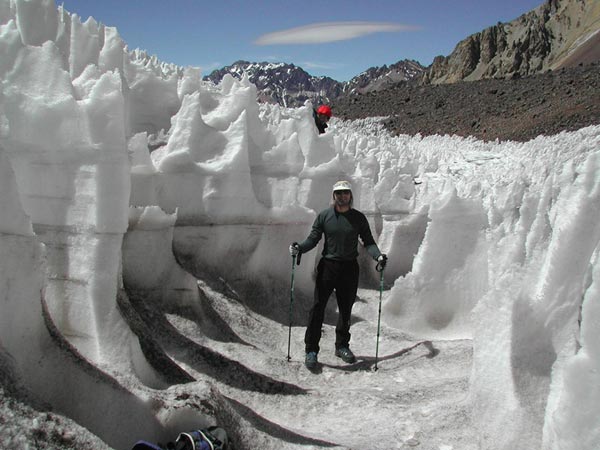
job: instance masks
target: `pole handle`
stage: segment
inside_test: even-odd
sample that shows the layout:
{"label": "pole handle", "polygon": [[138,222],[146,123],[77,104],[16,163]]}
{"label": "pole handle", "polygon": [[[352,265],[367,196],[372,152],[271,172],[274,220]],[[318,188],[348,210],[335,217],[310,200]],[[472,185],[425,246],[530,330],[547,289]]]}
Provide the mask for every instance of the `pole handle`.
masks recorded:
{"label": "pole handle", "polygon": [[296,247],[296,248],[298,251],[297,255],[292,255],[294,262],[293,264],[300,265],[300,264],[302,253],[300,250],[297,242],[293,242],[292,245],[292,246]]}

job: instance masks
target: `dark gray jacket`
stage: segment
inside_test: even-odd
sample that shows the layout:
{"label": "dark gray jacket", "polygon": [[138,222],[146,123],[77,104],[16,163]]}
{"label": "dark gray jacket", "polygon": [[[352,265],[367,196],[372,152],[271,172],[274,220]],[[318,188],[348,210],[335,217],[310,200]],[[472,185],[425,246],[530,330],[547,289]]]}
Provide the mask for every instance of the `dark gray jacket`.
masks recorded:
{"label": "dark gray jacket", "polygon": [[358,255],[357,245],[359,237],[370,255],[376,260],[381,253],[373,238],[368,221],[364,214],[352,208],[344,213],[337,212],[333,206],[321,212],[316,218],[309,236],[299,244],[299,248],[302,253],[306,253],[316,246],[324,233],[325,241],[322,256],[327,259],[345,261],[356,259]]}

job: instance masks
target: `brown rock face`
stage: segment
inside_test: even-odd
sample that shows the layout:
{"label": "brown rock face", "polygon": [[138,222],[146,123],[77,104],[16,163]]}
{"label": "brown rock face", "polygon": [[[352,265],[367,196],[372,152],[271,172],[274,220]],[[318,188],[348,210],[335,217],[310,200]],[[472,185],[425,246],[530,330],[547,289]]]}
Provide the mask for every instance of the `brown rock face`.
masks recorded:
{"label": "brown rock face", "polygon": [[468,37],[457,44],[453,52],[447,57],[437,57],[423,77],[423,82],[435,84],[477,80],[488,78],[511,78],[515,76],[527,76],[551,69],[598,61],[600,57],[598,46],[600,26],[600,2],[585,0],[548,0],[545,4],[508,23],[500,23]]}

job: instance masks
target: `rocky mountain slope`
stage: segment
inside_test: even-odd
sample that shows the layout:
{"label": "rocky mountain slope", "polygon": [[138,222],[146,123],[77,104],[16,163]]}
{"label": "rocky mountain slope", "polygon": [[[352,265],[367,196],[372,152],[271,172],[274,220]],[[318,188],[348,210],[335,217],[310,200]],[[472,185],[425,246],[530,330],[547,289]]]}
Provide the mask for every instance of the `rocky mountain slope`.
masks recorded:
{"label": "rocky mountain slope", "polygon": [[547,0],[541,6],[508,23],[500,23],[468,37],[459,43],[448,57],[438,56],[424,74],[423,83],[451,83],[459,81],[470,81],[491,78],[508,78],[535,74],[551,69],[574,66],[582,62],[589,63],[600,59],[600,2],[593,0]]}
{"label": "rocky mountain slope", "polygon": [[387,88],[399,82],[415,80],[420,78],[427,69],[416,61],[408,60],[403,60],[395,63],[389,66],[373,67],[358,75],[346,83],[343,90],[345,94],[363,93],[375,91]]}
{"label": "rocky mountain slope", "polygon": [[507,140],[526,141],[541,135],[551,135],[566,130],[575,130],[586,126],[600,124],[600,64],[596,63],[558,70],[516,79],[491,79],[435,85],[419,85],[415,83],[399,83],[385,90],[339,98],[332,104],[334,116],[344,119],[353,119],[378,116],[385,116],[383,122],[386,128],[394,134],[425,135],[437,134],[446,135],[473,136],[485,140]]}

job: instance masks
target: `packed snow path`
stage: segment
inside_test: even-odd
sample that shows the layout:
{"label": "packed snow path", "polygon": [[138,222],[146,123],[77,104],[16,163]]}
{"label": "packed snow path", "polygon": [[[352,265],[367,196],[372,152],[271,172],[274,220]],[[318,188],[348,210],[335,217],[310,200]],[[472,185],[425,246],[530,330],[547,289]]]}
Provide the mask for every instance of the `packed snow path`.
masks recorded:
{"label": "packed snow path", "polygon": [[[304,368],[303,326],[294,325],[292,330],[291,361],[287,361],[288,327],[251,312],[234,300],[214,291],[200,280],[199,285],[204,295],[204,301],[218,306],[220,318],[231,327],[218,339],[210,339],[197,322],[176,313],[166,315],[179,334],[200,346],[210,348],[228,360],[238,362],[248,370],[246,385],[231,381],[231,372],[221,371],[222,376],[210,379],[224,396],[240,404],[237,412],[260,430],[280,439],[277,448],[307,448],[388,449],[416,448],[431,450],[476,449],[476,439],[472,432],[468,401],[468,381],[471,365],[471,342],[467,340],[433,342],[416,340],[393,329],[382,326],[379,345],[378,370],[374,371],[375,359],[379,290],[361,289],[355,305],[352,346],[357,356],[357,363],[347,365],[333,355],[335,333],[333,324],[325,324],[321,346],[319,370],[313,373]],[[174,350],[171,356],[195,377],[204,380],[202,364],[194,366],[184,354],[193,352],[194,344]],[[282,394],[279,388],[256,388],[259,376],[283,382],[287,387]],[[232,333],[238,337],[237,342],[223,342],[224,334],[231,341]],[[282,308],[287,309],[286,295],[282,293]],[[191,382],[185,389],[193,393],[195,385]],[[290,386],[299,387],[295,392]]]}

